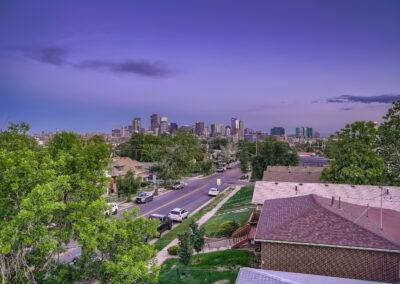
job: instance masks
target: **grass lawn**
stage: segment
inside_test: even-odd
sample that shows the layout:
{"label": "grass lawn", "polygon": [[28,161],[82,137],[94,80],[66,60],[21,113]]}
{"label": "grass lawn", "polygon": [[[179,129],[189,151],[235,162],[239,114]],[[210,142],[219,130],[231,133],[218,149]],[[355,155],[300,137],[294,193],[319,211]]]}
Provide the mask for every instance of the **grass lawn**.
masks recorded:
{"label": "grass lawn", "polygon": [[251,202],[254,190],[254,186],[247,186],[243,187],[225,203],[222,206],[217,212],[217,213],[221,213],[221,212],[233,210],[245,207],[247,207]]}
{"label": "grass lawn", "polygon": [[197,255],[192,257],[192,264],[188,266],[188,271],[186,275],[182,275],[184,271],[184,267],[179,259],[167,259],[162,265],[158,283],[178,283],[178,276],[181,276],[180,283],[211,283],[218,280],[228,279],[230,283],[234,283],[237,277],[238,271],[241,267],[248,267],[250,264],[254,256],[252,252],[240,250],[224,250],[226,251],[213,252],[204,254],[200,254],[200,261],[197,260]]}
{"label": "grass lawn", "polygon": [[[230,213],[212,217],[203,225],[206,229],[206,235],[212,237],[217,236],[218,229],[220,224],[225,221],[237,221],[240,225],[240,227],[245,225],[248,221],[250,217],[252,211],[251,209],[248,211],[237,213]],[[242,188],[226,202],[225,202],[217,212],[217,214],[227,212],[244,208],[253,208],[254,206],[250,204],[254,190],[254,186],[247,186]]]}
{"label": "grass lawn", "polygon": [[189,228],[189,222],[192,218],[196,221],[198,220],[205,214],[213,208],[228,194],[234,189],[230,188],[226,190],[221,194],[216,197],[207,205],[183,222],[178,226],[167,233],[165,235],[155,242],[155,247],[157,250],[161,250],[177,237],[177,235],[182,233],[188,230]]}
{"label": "grass lawn", "polygon": [[235,221],[239,223],[241,227],[245,225],[248,221],[252,212],[252,210],[251,210],[243,212],[227,214],[216,216],[214,216],[207,221],[203,226],[205,227],[207,236],[216,236],[220,224],[225,221]]}

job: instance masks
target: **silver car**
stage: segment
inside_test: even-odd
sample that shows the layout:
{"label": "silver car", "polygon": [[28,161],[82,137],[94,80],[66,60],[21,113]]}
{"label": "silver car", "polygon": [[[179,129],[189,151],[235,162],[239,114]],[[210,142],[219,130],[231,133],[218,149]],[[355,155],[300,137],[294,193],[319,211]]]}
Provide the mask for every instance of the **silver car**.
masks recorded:
{"label": "silver car", "polygon": [[168,216],[171,220],[179,222],[182,222],[183,220],[188,218],[189,213],[186,209],[180,208],[174,208],[173,211],[172,209],[168,215]]}

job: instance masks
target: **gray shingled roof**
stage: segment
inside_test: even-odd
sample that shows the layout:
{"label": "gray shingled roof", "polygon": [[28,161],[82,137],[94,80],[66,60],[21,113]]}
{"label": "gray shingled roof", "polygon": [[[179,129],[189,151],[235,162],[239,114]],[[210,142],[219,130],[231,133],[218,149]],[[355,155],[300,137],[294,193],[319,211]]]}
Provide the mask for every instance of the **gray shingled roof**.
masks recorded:
{"label": "gray shingled roof", "polygon": [[322,182],[319,179],[324,167],[311,167],[289,166],[290,167],[284,166],[268,166],[266,170],[264,171],[263,176],[263,181],[280,182],[287,182],[310,183],[318,183]]}
{"label": "gray shingled roof", "polygon": [[318,284],[322,283],[327,284],[375,284],[382,283],[383,282],[368,281],[353,279],[334,277],[316,275],[297,273],[285,272],[281,271],[265,270],[249,268],[241,268],[238,276],[236,280],[236,284]]}

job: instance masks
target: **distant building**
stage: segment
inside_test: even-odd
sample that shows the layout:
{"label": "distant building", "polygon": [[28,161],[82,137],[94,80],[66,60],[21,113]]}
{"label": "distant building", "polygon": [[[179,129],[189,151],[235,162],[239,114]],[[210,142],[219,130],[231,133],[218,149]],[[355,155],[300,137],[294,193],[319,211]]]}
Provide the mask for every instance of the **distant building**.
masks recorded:
{"label": "distant building", "polygon": [[124,137],[129,137],[128,126],[122,126],[121,129],[121,136]]}
{"label": "distant building", "polygon": [[132,125],[133,127],[133,132],[136,133],[140,133],[141,131],[141,118],[134,118]]}
{"label": "distant building", "polygon": [[239,130],[238,135],[239,133],[239,138],[243,138],[244,136],[244,122],[243,120],[239,120]]}
{"label": "distant building", "polygon": [[282,127],[275,127],[271,128],[270,132],[271,136],[278,136],[285,135],[285,129]]}
{"label": "distant building", "polygon": [[168,118],[165,116],[161,116],[160,119],[160,134],[164,133],[169,132],[168,125]]}
{"label": "distant building", "polygon": [[112,132],[112,137],[121,137],[121,129],[113,129]]}
{"label": "distant building", "polygon": [[232,131],[230,126],[226,126],[225,129],[225,136],[230,137],[232,135]]}
{"label": "distant building", "polygon": [[210,135],[210,131],[208,126],[206,126],[205,125],[203,134],[205,137],[209,137]]}
{"label": "distant building", "polygon": [[157,132],[158,135],[158,129],[157,131],[155,130],[159,128],[158,119],[158,115],[156,114],[152,114],[150,118],[150,130],[154,132],[155,133]]}
{"label": "distant building", "polygon": [[177,133],[178,129],[178,124],[176,123],[171,123],[169,129],[169,131],[172,135],[173,134]]}
{"label": "distant building", "polygon": [[224,131],[223,126],[222,124],[215,123],[210,125],[211,131],[211,135],[214,136],[222,135]]}
{"label": "distant building", "polygon": [[319,132],[315,131],[315,135],[314,138],[320,138],[321,137]]}
{"label": "distant building", "polygon": [[256,132],[254,130],[249,128],[245,128],[244,131],[245,136],[247,134],[253,134]]}
{"label": "distant building", "polygon": [[315,132],[314,128],[310,127],[305,127],[301,126],[303,127],[296,127],[296,137],[302,139],[307,138],[312,139],[310,138],[315,138]]}
{"label": "distant building", "polygon": [[180,129],[185,131],[189,133],[189,132],[193,132],[193,126],[189,125],[184,125],[180,127]]}
{"label": "distant building", "polygon": [[195,127],[195,133],[200,136],[204,135],[204,122],[196,122]]}
{"label": "distant building", "polygon": [[231,135],[233,135],[239,132],[239,119],[236,118],[232,118],[231,121]]}

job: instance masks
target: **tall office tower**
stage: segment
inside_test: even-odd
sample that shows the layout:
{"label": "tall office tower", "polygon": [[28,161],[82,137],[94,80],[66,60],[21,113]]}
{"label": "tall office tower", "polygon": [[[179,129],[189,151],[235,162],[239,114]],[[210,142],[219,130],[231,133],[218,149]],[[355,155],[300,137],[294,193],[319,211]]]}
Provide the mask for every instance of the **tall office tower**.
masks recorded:
{"label": "tall office tower", "polygon": [[244,122],[243,120],[239,120],[239,132],[238,130],[239,137],[243,138],[244,136]]}
{"label": "tall office tower", "polygon": [[282,127],[273,127],[272,129],[271,127],[270,133],[272,136],[276,136],[285,135],[285,129]]}
{"label": "tall office tower", "polygon": [[205,125],[203,134],[205,137],[209,137],[210,135],[210,131],[208,126],[206,126]]}
{"label": "tall office tower", "polygon": [[141,131],[141,118],[134,118],[133,123],[132,121],[133,131],[135,133],[140,133]]}
{"label": "tall office tower", "polygon": [[225,129],[225,136],[230,137],[232,135],[232,131],[230,126],[226,126]]}
{"label": "tall office tower", "polygon": [[128,128],[128,126],[122,126],[121,129],[121,133],[122,137],[129,137]]}
{"label": "tall office tower", "polygon": [[[156,114],[152,114],[150,118],[150,130],[154,132],[155,133],[156,133],[156,129],[159,129],[158,119],[158,115]],[[157,131],[158,133],[158,130]]]}
{"label": "tall office tower", "polygon": [[160,119],[160,134],[168,132],[168,118],[165,116],[161,116]]}
{"label": "tall office tower", "polygon": [[204,135],[204,122],[196,122],[195,125],[195,133],[200,136]]}
{"label": "tall office tower", "polygon": [[177,123],[171,123],[169,128],[169,132],[172,134],[176,134],[178,130],[178,126]]}
{"label": "tall office tower", "polygon": [[235,118],[232,118],[231,121],[231,135],[233,135],[239,133],[240,126],[240,122],[239,119]]}
{"label": "tall office tower", "polygon": [[306,127],[306,132],[307,138],[314,138],[315,136],[315,132],[314,128],[310,127]]}
{"label": "tall office tower", "polygon": [[215,123],[210,125],[211,131],[211,135],[214,136],[222,135],[224,131],[222,130],[224,129],[222,124]]}
{"label": "tall office tower", "polygon": [[306,127],[296,127],[296,137],[299,138],[305,138],[306,133],[305,128]]}

